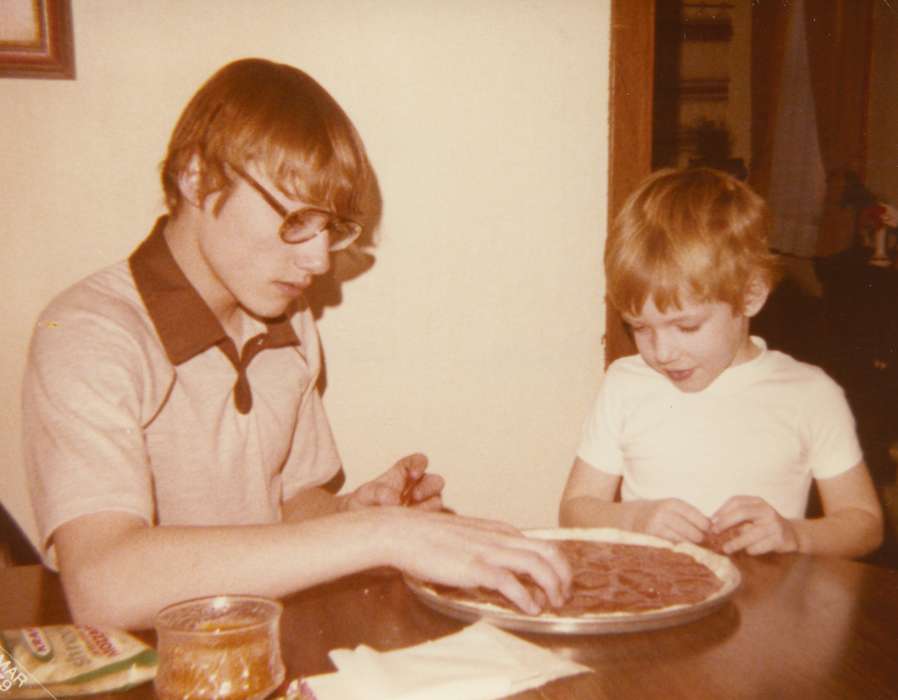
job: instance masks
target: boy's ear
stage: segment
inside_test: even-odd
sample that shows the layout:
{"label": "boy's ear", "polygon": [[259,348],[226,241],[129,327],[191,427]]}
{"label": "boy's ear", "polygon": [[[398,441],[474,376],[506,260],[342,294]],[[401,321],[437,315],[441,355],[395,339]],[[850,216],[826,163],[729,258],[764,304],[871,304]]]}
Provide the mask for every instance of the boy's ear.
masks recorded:
{"label": "boy's ear", "polygon": [[744,296],[743,315],[750,318],[758,314],[764,306],[769,296],[771,290],[768,282],[759,276],[754,276],[749,283]]}
{"label": "boy's ear", "polygon": [[201,207],[202,203],[200,194],[202,174],[202,163],[198,155],[194,154],[190,159],[187,166],[180,174],[178,178],[178,186],[183,198],[192,203],[194,206]]}

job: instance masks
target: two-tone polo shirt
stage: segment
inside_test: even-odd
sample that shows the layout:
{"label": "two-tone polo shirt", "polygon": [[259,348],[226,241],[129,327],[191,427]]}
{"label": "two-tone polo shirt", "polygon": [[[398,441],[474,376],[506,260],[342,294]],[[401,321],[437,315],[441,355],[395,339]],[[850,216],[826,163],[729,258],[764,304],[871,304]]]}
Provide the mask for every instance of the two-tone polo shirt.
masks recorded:
{"label": "two-tone polo shirt", "polygon": [[55,298],[41,314],[33,332],[23,386],[24,451],[30,492],[47,563],[54,561],[50,540],[55,529],[76,517],[104,511],[124,511],[159,525],[225,525],[274,523],[281,518],[281,504],[302,489],[327,482],[340,468],[339,456],[317,386],[321,365],[320,342],[311,311],[300,298],[282,319],[264,322],[246,314],[240,350],[176,264],[163,235],[164,217],[130,258],[89,276]]}

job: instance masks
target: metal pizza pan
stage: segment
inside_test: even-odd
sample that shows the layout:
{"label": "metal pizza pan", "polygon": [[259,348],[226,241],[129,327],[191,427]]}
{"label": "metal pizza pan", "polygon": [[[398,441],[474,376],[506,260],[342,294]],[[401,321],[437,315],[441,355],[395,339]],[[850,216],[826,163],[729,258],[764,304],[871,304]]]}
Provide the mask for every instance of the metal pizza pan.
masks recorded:
{"label": "metal pizza pan", "polygon": [[612,634],[653,630],[684,624],[702,618],[729,603],[741,585],[741,573],[729,558],[691,544],[672,544],[659,538],[607,528],[557,528],[527,531],[528,536],[550,539],[574,539],[658,546],[687,553],[710,568],[724,582],[724,586],[704,601],[690,605],[679,605],[653,611],[611,613],[564,617],[546,613],[534,616],[488,604],[455,600],[443,595],[423,581],[407,576],[405,580],[411,591],[423,604],[439,613],[467,622],[472,622],[483,619],[499,627],[522,632],[577,635],[590,634]]}

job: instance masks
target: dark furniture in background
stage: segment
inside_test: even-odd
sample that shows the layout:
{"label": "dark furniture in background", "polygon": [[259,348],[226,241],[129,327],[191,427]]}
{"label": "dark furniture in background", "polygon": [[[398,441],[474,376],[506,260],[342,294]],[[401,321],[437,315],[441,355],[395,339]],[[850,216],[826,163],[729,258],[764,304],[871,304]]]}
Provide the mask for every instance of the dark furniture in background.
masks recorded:
{"label": "dark furniture in background", "polygon": [[[837,255],[814,260],[814,267],[824,289],[822,299],[805,296],[787,278],[774,292],[765,308],[753,323],[753,332],[766,340],[769,347],[786,352],[801,360],[820,366],[843,387],[856,419],[859,436],[867,462],[886,509],[895,507],[885,501],[890,488],[894,489],[896,480],[896,462],[890,454],[892,445],[898,446],[898,269],[877,267],[867,264],[871,251],[858,246]],[[869,560],[898,569],[898,537],[893,523],[887,530],[885,546]]]}
{"label": "dark furniture in background", "polygon": [[4,507],[0,503],[0,566],[7,565],[28,565],[41,563],[38,555],[16,522]]}

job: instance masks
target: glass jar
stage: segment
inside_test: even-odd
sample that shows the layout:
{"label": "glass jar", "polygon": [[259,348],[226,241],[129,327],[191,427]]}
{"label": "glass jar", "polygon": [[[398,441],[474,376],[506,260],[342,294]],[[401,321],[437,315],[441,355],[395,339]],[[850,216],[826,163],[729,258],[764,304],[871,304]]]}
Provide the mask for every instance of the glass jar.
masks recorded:
{"label": "glass jar", "polygon": [[157,614],[155,622],[159,660],[155,684],[157,696],[162,700],[264,700],[284,681],[285,671],[280,650],[279,624],[283,606],[278,602],[264,597],[236,595],[223,595],[185,601],[166,607]]}

